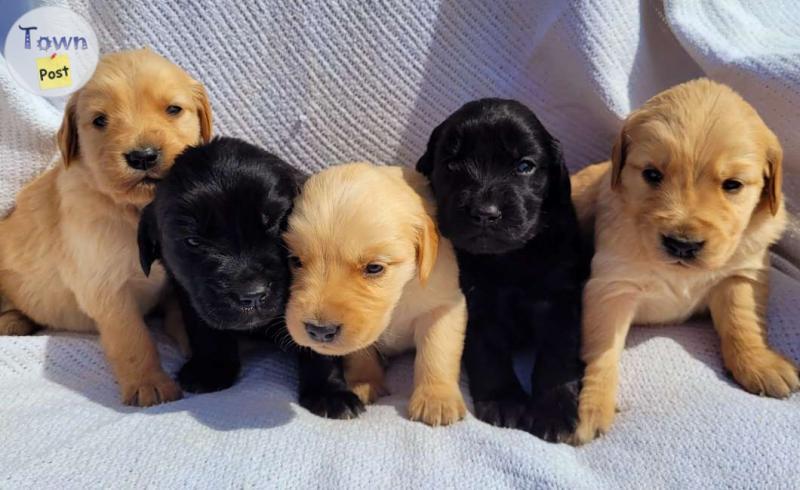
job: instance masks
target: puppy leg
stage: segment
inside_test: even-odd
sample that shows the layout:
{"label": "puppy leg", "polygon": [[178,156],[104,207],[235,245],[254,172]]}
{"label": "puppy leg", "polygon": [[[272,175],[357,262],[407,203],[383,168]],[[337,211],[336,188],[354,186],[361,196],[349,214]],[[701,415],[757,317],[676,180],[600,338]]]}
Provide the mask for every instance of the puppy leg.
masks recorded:
{"label": "puppy leg", "polygon": [[[181,399],[181,391],[176,382],[163,371],[157,350],[134,298],[124,292],[114,297],[104,298],[105,302],[83,302],[85,311],[96,321],[104,351],[120,386],[123,403],[130,405],[148,406]],[[96,306],[95,311],[85,306]]]}
{"label": "puppy leg", "polygon": [[721,337],[721,348],[724,364],[731,372],[735,380],[749,392],[780,398],[787,397],[790,393],[799,389],[798,368],[789,360],[772,350],[768,345],[766,335],[766,311],[768,296],[766,272],[762,280],[758,281],[741,277],[732,277],[725,280],[711,291],[709,305],[715,327]]}
{"label": "puppy leg", "polygon": [[375,348],[371,347],[346,356],[344,360],[344,376],[350,389],[354,392],[365,405],[370,404],[379,398],[388,394],[388,390],[384,387],[384,369],[381,362],[380,355]]}
{"label": "puppy leg", "polygon": [[496,325],[497,319],[494,315],[496,309],[483,298],[476,295],[471,301],[466,336],[464,357],[475,414],[478,419],[497,427],[523,428],[527,426],[529,421],[525,420],[525,414],[528,407],[528,397],[522,388],[514,370],[511,337],[503,333],[506,329]]}
{"label": "puppy leg", "polygon": [[191,349],[186,328],[184,322],[180,304],[177,298],[174,294],[169,294],[164,301],[164,327],[165,331],[176,343],[181,354],[186,357],[191,357]]}
{"label": "puppy leg", "polygon": [[194,393],[205,393],[218,391],[229,388],[235,383],[240,371],[240,362],[236,338],[229,332],[214,329],[205,324],[195,313],[186,296],[182,292],[180,296],[181,308],[192,355],[180,370],[177,377],[182,388],[186,391]]}
{"label": "puppy leg", "polygon": [[619,361],[636,308],[636,294],[618,286],[600,283],[591,279],[587,284],[584,293],[582,336],[582,357],[586,365],[581,392],[579,398],[579,423],[572,442],[582,444],[591,441],[599,434],[608,431],[613,421],[618,380]]}
{"label": "puppy leg", "polygon": [[583,370],[583,363],[580,358],[581,300],[580,289],[573,293],[552,299],[549,311],[541,320],[547,326],[537,350],[537,355],[532,378],[532,394],[533,402],[530,431],[538,437],[551,442],[564,442],[572,436],[577,424],[578,414],[578,398]]}
{"label": "puppy leg", "polygon": [[416,352],[414,372],[414,389],[409,404],[409,415],[412,420],[418,420],[432,426],[447,425],[462,419],[466,413],[466,408],[459,384],[460,365],[464,342],[464,333],[466,322],[466,307],[463,298],[459,304],[439,309],[428,314],[417,320],[415,334]]}
{"label": "puppy leg", "polygon": [[20,311],[11,309],[0,314],[0,336],[23,336],[30,335],[43,328],[34,322]]}
{"label": "puppy leg", "polygon": [[299,386],[299,402],[302,407],[319,416],[336,419],[348,419],[355,418],[366,410],[364,405],[357,395],[350,391],[344,378],[341,358],[324,356],[304,348],[298,354]]}

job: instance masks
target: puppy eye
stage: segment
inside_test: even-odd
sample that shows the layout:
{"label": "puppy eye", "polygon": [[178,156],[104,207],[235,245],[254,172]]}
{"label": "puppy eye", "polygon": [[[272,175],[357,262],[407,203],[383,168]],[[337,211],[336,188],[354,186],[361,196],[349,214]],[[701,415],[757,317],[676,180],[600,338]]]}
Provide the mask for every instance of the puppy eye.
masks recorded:
{"label": "puppy eye", "polygon": [[105,115],[99,115],[93,119],[92,124],[97,128],[101,129],[106,127],[108,123],[107,118]]}
{"label": "puppy eye", "polygon": [[196,247],[200,245],[200,241],[196,238],[192,237],[188,238],[184,240],[186,244],[190,247]]}
{"label": "puppy eye", "polygon": [[299,257],[295,256],[290,256],[289,259],[290,264],[292,268],[298,269],[302,268],[303,264]]}
{"label": "puppy eye", "polygon": [[662,182],[663,178],[663,174],[659,170],[652,168],[647,168],[643,170],[642,175],[645,181],[652,186],[656,186]]}
{"label": "puppy eye", "polygon": [[182,110],[183,109],[179,106],[175,105],[169,105],[166,110],[167,114],[171,115],[175,115],[179,114]]}
{"label": "puppy eye", "polygon": [[447,167],[449,171],[454,172],[458,171],[459,167],[458,162],[456,161],[451,161],[447,163]]}
{"label": "puppy eye", "polygon": [[515,171],[519,174],[523,175],[530,174],[535,168],[535,164],[528,158],[523,158],[516,164]]}
{"label": "puppy eye", "polygon": [[743,186],[742,182],[735,179],[728,179],[722,182],[722,186],[723,190],[729,193],[735,193],[739,191]]}
{"label": "puppy eye", "polygon": [[365,275],[370,276],[377,276],[383,273],[386,268],[382,265],[377,263],[371,263],[364,266],[364,271]]}

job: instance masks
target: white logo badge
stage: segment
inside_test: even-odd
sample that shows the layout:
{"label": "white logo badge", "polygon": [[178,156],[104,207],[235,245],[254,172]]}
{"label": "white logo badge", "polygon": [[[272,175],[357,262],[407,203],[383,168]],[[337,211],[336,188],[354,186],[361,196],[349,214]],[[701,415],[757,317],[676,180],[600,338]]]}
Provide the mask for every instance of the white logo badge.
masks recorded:
{"label": "white logo badge", "polygon": [[11,73],[15,80],[32,93],[47,97],[56,97],[71,94],[83,86],[92,75],[97,65],[99,49],[95,32],[84,18],[65,8],[53,7],[42,7],[27,12],[12,25],[6,37],[4,55]]}

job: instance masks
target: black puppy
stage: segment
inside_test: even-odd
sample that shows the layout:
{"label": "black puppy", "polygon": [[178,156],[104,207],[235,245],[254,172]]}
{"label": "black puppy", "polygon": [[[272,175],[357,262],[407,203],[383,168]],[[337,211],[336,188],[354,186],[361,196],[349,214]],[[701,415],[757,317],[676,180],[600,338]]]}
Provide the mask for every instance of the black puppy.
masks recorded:
{"label": "black puppy", "polygon": [[[569,177],[558,143],[527,107],[513,100],[483,99],[467,103],[436,128],[416,169],[430,178],[437,203],[438,222],[442,234],[451,240],[457,252],[461,286],[467,299],[469,315],[464,356],[476,417],[494,425],[523,429],[549,441],[564,441],[573,433],[577,420],[577,403],[584,366],[579,357],[582,286],[589,269],[581,253],[575,210],[571,202]],[[534,347],[536,356],[532,378],[532,396],[528,398],[514,372],[512,354],[521,347]]]}
{"label": "black puppy", "polygon": [[141,264],[147,275],[154,260],[160,259],[164,264],[177,292],[192,351],[191,359],[179,371],[178,380],[185,391],[208,392],[227,388],[234,384],[240,369],[238,346],[234,332],[275,333],[282,321],[290,280],[287,255],[281,237],[302,179],[301,174],[277,157],[255,146],[233,138],[217,138],[208,144],[188,149],[176,159],[174,166],[158,187],[155,199],[143,212],[138,235]]}

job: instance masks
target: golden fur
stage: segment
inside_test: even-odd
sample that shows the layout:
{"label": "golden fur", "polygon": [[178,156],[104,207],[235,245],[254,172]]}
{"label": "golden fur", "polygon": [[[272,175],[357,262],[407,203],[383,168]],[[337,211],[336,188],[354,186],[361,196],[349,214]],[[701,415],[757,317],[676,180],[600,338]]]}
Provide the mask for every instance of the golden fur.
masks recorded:
{"label": "golden fur", "polygon": [[[69,99],[57,138],[63,164],[51,169],[23,188],[17,197],[16,209],[0,223],[0,294],[5,298],[0,321],[0,335],[30,334],[38,325],[74,331],[97,331],[120,388],[124,403],[146,406],[179,398],[181,393],[176,383],[162,370],[156,349],[142,316],[159,302],[166,282],[163,268],[145,277],[139,264],[136,235],[140,211],[153,197],[154,184],[128,166],[122,154],[142,144],[161,148],[163,162],[146,173],[153,180],[163,175],[183,148],[211,139],[211,113],[204,87],[175,65],[147,49],[109,54],[99,62],[92,79]],[[108,125],[101,129],[91,123],[99,114],[107,115]],[[184,108],[177,116],[165,113],[170,104]]]}
{"label": "golden fur", "polygon": [[[652,98],[628,117],[612,152],[612,161],[588,167],[573,177],[573,197],[583,227],[594,227],[595,245],[591,277],[584,291],[583,357],[587,365],[581,397],[576,442],[583,443],[608,430],[614,417],[620,355],[631,323],[656,324],[679,322],[696,313],[709,310],[720,337],[724,365],[747,391],[782,398],[800,387],[796,366],[767,345],[765,313],[768,293],[768,247],[779,239],[786,223],[781,190],[782,151],[779,142],[751,106],[730,88],[703,78],[679,85]],[[706,242],[697,259],[682,262],[665,254],[660,247],[661,234],[671,234]],[[663,172],[663,181],[655,188],[643,180],[642,171],[649,166]],[[724,192],[721,184],[727,179],[736,179],[744,184],[737,192]]]}
{"label": "golden fur", "polygon": [[[298,344],[310,347],[325,355],[345,355],[345,377],[351,389],[367,404],[385,393],[381,355],[392,355],[416,347],[414,391],[409,404],[409,417],[433,425],[446,425],[463,418],[466,410],[458,382],[466,323],[466,303],[458,284],[458,267],[450,241],[439,236],[435,223],[432,197],[425,178],[410,168],[384,167],[366,163],[355,163],[330,168],[310,178],[296,202],[285,238],[292,254],[301,260],[302,266],[295,269],[286,318],[289,331]],[[328,345],[313,342],[304,330],[303,323],[341,324],[340,336]],[[371,263],[385,266],[383,273],[374,277],[365,275],[364,268]]]}

